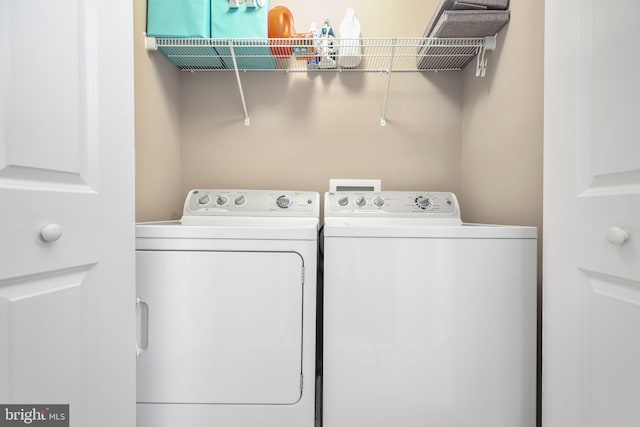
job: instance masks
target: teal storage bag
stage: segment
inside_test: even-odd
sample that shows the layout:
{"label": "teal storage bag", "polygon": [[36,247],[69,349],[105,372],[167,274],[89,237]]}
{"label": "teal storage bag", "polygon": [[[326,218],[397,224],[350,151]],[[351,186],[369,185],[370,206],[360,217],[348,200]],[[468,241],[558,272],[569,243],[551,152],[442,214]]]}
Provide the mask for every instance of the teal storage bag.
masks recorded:
{"label": "teal storage bag", "polygon": [[[211,38],[243,38],[264,39],[252,41],[233,40],[238,69],[247,70],[275,69],[275,61],[269,48],[268,31],[268,14],[271,6],[269,0],[264,0],[264,7],[246,7],[246,0],[236,8],[230,8],[227,0],[211,0]],[[226,47],[215,47],[228,69],[234,68],[231,54],[231,49]]]}
{"label": "teal storage bag", "polygon": [[217,0],[147,0],[147,35],[158,37],[190,37],[209,38],[211,35],[211,2]]}

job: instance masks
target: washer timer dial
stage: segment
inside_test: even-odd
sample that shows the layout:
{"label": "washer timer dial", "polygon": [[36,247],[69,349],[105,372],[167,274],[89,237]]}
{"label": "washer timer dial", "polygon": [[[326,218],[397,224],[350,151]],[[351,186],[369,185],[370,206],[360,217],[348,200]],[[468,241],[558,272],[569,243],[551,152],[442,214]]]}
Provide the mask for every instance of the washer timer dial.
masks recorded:
{"label": "washer timer dial", "polygon": [[355,204],[360,207],[364,207],[367,203],[367,201],[364,196],[360,196],[362,197],[358,197],[355,201]]}
{"label": "washer timer dial", "polygon": [[424,210],[428,210],[432,209],[433,205],[432,199],[430,197],[422,196],[422,195],[415,198],[415,202],[417,207]]}
{"label": "washer timer dial", "polygon": [[276,203],[279,208],[286,209],[292,206],[292,201],[289,197],[285,195],[282,195],[277,198]]}

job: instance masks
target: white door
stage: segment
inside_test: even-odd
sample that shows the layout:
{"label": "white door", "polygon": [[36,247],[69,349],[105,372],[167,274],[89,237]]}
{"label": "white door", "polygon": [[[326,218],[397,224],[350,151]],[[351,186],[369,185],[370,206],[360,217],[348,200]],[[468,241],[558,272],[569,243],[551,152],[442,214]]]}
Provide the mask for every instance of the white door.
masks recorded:
{"label": "white door", "polygon": [[69,425],[79,427],[134,426],[135,418],[134,265],[132,7],[131,1],[47,0],[1,0],[0,5],[0,191],[0,379],[0,404],[44,405],[69,404]]}
{"label": "white door", "polygon": [[636,0],[619,0],[613,3],[594,0],[546,1],[545,56],[545,140],[543,323],[542,421],[544,427],[638,427],[640,423],[640,141],[637,125],[640,118],[640,60],[635,43],[640,15],[640,3]]}

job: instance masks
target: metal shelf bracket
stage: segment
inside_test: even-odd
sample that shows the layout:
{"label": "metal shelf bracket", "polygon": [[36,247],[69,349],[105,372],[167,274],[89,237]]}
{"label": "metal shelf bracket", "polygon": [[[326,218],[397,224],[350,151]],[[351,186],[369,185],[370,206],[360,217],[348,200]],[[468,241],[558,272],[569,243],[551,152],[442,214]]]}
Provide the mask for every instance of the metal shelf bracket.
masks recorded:
{"label": "metal shelf bracket", "polygon": [[233,39],[229,39],[228,44],[230,49],[233,66],[235,73],[244,112],[245,118],[244,122],[245,126],[249,126],[250,120],[248,113],[244,94],[240,77],[233,43]]}
{"label": "metal shelf bracket", "polygon": [[386,113],[390,83],[393,67],[393,63],[395,55],[395,51],[397,43],[397,38],[394,38],[392,42],[392,46],[390,55],[389,60],[389,64],[387,72],[387,80],[385,94],[383,104],[383,108],[380,123],[382,127],[386,127]]}

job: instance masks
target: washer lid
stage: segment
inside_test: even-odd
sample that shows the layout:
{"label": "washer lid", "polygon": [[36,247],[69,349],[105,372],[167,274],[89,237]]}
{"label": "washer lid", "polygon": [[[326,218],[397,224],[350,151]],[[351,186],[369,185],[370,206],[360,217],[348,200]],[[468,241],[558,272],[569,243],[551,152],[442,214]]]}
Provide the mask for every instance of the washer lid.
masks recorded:
{"label": "washer lid", "polygon": [[392,223],[397,219],[417,221],[419,223],[427,223],[437,225],[461,225],[461,221],[459,205],[455,194],[448,192],[400,191],[360,192],[356,191],[346,191],[342,192],[331,192],[325,193],[325,218],[347,218],[352,219],[359,218],[366,222],[371,219],[383,219]]}
{"label": "washer lid", "polygon": [[453,225],[431,224],[425,221],[406,219],[397,219],[393,220],[381,218],[326,218],[323,233],[325,239],[339,237],[356,238],[360,237],[373,238],[417,238],[440,239],[537,239],[537,227],[523,226],[475,224],[464,223],[460,225]]}
{"label": "washer lid", "polygon": [[217,224],[221,221],[214,219],[223,217],[252,218],[319,218],[319,194],[315,192],[272,190],[240,190],[218,189],[194,189],[188,193],[184,206],[183,215],[181,220],[182,224],[197,225]]}

